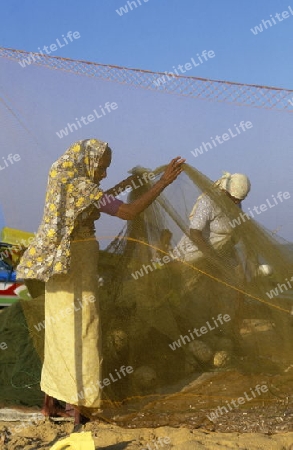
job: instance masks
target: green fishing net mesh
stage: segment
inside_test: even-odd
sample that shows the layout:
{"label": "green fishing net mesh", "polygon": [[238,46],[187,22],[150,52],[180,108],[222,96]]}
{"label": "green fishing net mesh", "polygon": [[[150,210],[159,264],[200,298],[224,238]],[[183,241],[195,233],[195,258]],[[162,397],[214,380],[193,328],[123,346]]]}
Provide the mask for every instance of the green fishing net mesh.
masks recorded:
{"label": "green fishing net mesh", "polygon": [[[291,310],[292,301],[289,294],[269,299],[266,293],[276,288],[279,280],[290,280],[293,266],[292,255],[287,246],[275,239],[254,221],[249,220],[234,228],[230,241],[216,251],[214,257],[207,258],[201,257],[194,262],[184,260],[184,253],[176,251],[176,245],[184,233],[188,233],[188,205],[203,192],[211,198],[231,220],[239,216],[239,208],[206,177],[187,165],[183,174],[141,215],[126,226],[101,256],[100,270],[105,276],[104,284],[100,289],[103,347],[103,371],[105,378],[110,372],[117,381],[117,370],[124,365],[133,367],[133,372],[104,389],[104,404],[110,418],[121,410],[125,414],[162,401],[172,393],[182,397],[179,403],[181,411],[186,394],[182,389],[203,374],[211,373],[220,375],[236,371],[249,377],[268,373],[276,375],[284,372],[290,366],[292,355],[291,344],[293,332]],[[40,402],[42,397],[39,386],[43,349],[44,329],[35,325],[44,322],[44,294],[31,301],[24,301],[9,308],[1,314],[1,334],[9,348],[1,362],[2,400],[32,405]],[[130,201],[151,186],[144,185],[130,194]],[[166,249],[163,238],[167,233],[170,246]],[[260,268],[270,266],[270,275],[265,274]],[[174,409],[173,401],[166,408]],[[183,204],[187,211],[179,211]],[[239,264],[234,263],[240,253]]]}
{"label": "green fishing net mesh", "polygon": [[[241,215],[239,207],[205,175],[190,165],[185,164],[183,173],[137,218],[128,222],[112,237],[97,224],[97,236],[101,245],[105,241],[106,250],[101,251],[97,274],[103,281],[99,289],[103,350],[103,378],[110,373],[117,376],[117,370],[123,366],[132,367],[132,373],[105,387],[103,391],[103,405],[104,417],[122,424],[149,417],[150,423],[167,424],[185,422],[196,413],[202,415],[244,392],[251,392],[257,384],[269,386],[265,393],[257,394],[243,406],[246,410],[260,404],[264,407],[275,401],[291,398],[293,377],[291,344],[293,335],[291,276],[293,272],[293,253],[289,243],[278,237],[251,217]],[[44,349],[44,327],[35,327],[45,321],[43,288],[40,284],[35,291],[30,287],[34,298],[30,301],[21,301],[0,313],[0,336],[9,348],[0,354],[0,400],[2,405],[12,404],[41,405],[43,396],[39,387]],[[233,225],[229,237],[207,257],[200,253],[193,259],[187,258],[188,249],[179,249],[178,245],[184,236],[189,237],[189,215],[199,196],[206,196]],[[136,167],[131,171],[139,177],[148,170],[156,175],[155,180],[142,183],[128,194],[127,201],[133,201],[150,188],[163,172],[164,166],[151,169]],[[59,60],[70,71],[70,63]],[[238,379],[240,391],[234,390]],[[86,88],[89,93],[94,85],[90,84]],[[272,388],[271,379],[278,380]],[[48,64],[56,63],[47,58]],[[107,68],[109,76],[114,73]]]}

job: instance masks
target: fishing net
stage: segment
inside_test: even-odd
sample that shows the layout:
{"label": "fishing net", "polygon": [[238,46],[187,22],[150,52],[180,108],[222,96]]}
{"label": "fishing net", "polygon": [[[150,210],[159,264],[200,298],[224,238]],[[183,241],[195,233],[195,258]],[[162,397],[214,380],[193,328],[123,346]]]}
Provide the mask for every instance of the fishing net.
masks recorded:
{"label": "fishing net", "polygon": [[[292,284],[293,262],[292,245],[266,228],[265,208],[260,222],[250,209],[240,209],[214,182],[228,166],[252,178],[252,195],[257,185],[269,214],[272,208],[278,211],[277,222],[289,234],[290,186],[282,181],[289,177],[290,143],[283,133],[281,175],[270,178],[271,166],[280,166],[280,154],[268,154],[265,162],[257,148],[279,139],[287,124],[289,91],[172,76],[165,90],[181,96],[168,96],[152,82],[160,75],[41,56],[31,67],[23,69],[9,58],[19,61],[24,53],[2,49],[3,65],[7,73],[13,75],[17,84],[13,95],[10,81],[6,80],[2,110],[6,128],[2,144],[19,141],[25,150],[22,167],[13,167],[15,172],[27,169],[29,174],[34,173],[43,191],[36,193],[30,185],[20,193],[12,179],[12,167],[4,182],[12,186],[12,198],[2,206],[15,229],[21,223],[37,223],[41,216],[46,177],[50,164],[63,153],[65,144],[88,136],[89,129],[81,128],[63,140],[51,137],[56,127],[55,111],[60,107],[62,117],[72,109],[77,116],[81,97],[89,112],[94,108],[92,97],[98,93],[100,101],[112,98],[119,106],[116,118],[113,110],[89,132],[102,140],[106,133],[113,135],[114,159],[124,172],[130,169],[137,181],[123,201],[133,201],[152,186],[164,171],[162,155],[148,159],[148,149],[156,148],[158,153],[166,147],[170,157],[184,153],[184,146],[194,144],[195,134],[211,125],[207,115],[226,116],[226,122],[240,120],[248,115],[255,128],[269,124],[267,143],[258,133],[235,139],[234,155],[207,152],[197,158],[213,158],[213,167],[209,170],[210,178],[189,164],[185,164],[183,173],[138,217],[122,226],[120,222],[105,218],[96,223],[97,236],[102,248],[97,274],[100,278],[99,294],[103,342],[103,379],[111,379],[103,388],[103,418],[128,426],[188,424],[194,426],[226,420],[232,412],[246,414],[256,410],[274,417],[276,405],[282,408],[292,401]],[[7,349],[1,353],[1,401],[27,404],[40,403],[42,395],[39,388],[45,326],[43,285],[32,282],[30,288],[34,299],[16,304],[0,314],[1,339],[7,343]],[[229,229],[228,235],[220,239],[212,252],[206,255],[194,249],[190,234],[190,214],[199,199],[204,199],[220,212]],[[250,176],[250,167],[261,160],[263,165],[255,176]],[[134,154],[136,163],[153,168],[133,167]],[[281,109],[276,112],[251,107]],[[146,92],[137,88],[144,87],[158,92]],[[36,95],[40,95],[43,103],[35,102]],[[23,95],[16,107],[16,95]],[[68,72],[48,71],[47,67]],[[198,123],[193,131],[194,116]],[[34,212],[37,203],[41,212]],[[18,207],[11,211],[13,201]],[[47,90],[41,92],[45,82]],[[135,150],[139,144],[139,155]]]}

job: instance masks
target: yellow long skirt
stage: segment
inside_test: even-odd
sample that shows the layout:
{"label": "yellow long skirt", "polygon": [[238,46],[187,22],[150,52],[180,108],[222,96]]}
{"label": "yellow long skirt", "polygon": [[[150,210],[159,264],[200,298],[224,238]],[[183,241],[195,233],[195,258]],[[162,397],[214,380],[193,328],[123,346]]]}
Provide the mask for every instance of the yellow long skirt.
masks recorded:
{"label": "yellow long skirt", "polygon": [[99,386],[101,379],[101,343],[98,292],[98,275],[97,271],[99,246],[97,240],[91,239],[84,241],[73,241],[71,245],[71,265],[70,270],[67,274],[54,276],[46,283],[45,298],[45,350],[41,381],[41,389],[47,394],[65,402],[88,408],[100,408],[101,390]]}

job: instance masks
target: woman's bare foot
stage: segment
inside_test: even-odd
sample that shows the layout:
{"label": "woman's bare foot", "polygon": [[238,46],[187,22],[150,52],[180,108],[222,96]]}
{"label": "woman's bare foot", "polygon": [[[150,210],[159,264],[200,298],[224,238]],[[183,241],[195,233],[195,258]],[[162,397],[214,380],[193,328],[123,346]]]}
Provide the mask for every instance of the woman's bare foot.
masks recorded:
{"label": "woman's bare foot", "polygon": [[71,417],[74,417],[75,415],[75,407],[72,405],[68,403],[66,403],[65,410],[66,414]]}
{"label": "woman's bare foot", "polygon": [[83,425],[90,421],[90,419],[80,413],[80,412],[76,406],[66,403],[65,409],[60,406],[57,400],[53,397],[46,394],[45,395],[43,406],[41,412],[45,417],[74,417],[74,425]]}
{"label": "woman's bare foot", "polygon": [[45,395],[43,406],[41,412],[45,417],[70,417],[70,413],[69,415],[59,404],[57,400],[53,397],[46,394]]}

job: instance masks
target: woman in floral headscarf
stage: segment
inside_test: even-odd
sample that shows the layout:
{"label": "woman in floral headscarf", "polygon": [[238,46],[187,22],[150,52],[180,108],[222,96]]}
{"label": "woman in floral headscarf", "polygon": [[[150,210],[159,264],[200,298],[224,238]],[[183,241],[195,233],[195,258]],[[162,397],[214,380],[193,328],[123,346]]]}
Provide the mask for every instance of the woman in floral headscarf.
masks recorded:
{"label": "woman in floral headscarf", "polygon": [[[45,353],[41,381],[41,388],[46,394],[43,411],[47,416],[54,413],[53,398],[75,405],[77,424],[80,419],[79,411],[92,411],[100,408],[101,392],[99,383],[101,379],[101,342],[100,335],[97,268],[99,247],[95,237],[94,221],[98,219],[101,211],[126,220],[131,220],[149,206],[168,184],[172,183],[181,172],[184,160],[179,157],[172,160],[159,180],[142,196],[130,204],[126,204],[116,199],[110,203],[102,202],[103,192],[99,186],[100,181],[107,176],[106,172],[111,162],[111,150],[106,143],[93,139],[76,142],[52,165],[49,175],[43,219],[34,240],[24,254],[17,271],[19,278],[40,280],[45,282]],[[123,189],[130,183],[130,177],[118,185]]]}

